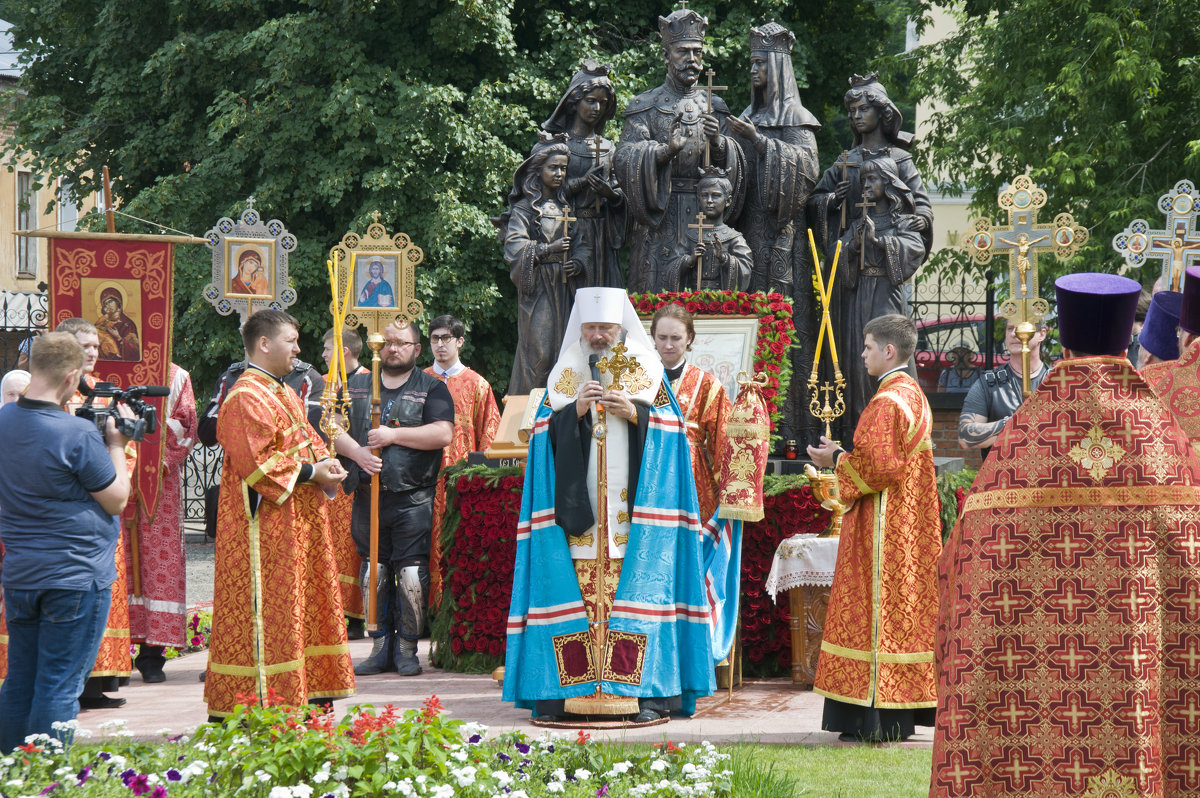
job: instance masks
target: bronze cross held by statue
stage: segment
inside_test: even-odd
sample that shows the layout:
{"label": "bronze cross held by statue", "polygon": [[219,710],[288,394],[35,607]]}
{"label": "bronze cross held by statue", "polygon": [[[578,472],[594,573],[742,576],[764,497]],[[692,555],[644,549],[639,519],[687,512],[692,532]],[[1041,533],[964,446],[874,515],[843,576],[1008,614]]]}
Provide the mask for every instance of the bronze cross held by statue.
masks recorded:
{"label": "bronze cross held by statue", "polygon": [[[840,181],[845,182],[847,178],[847,168],[854,164],[849,159],[849,153],[843,150],[838,160],[834,162],[833,166],[841,168],[841,174]],[[839,233],[846,227],[846,203],[842,201],[840,226]]]}
{"label": "bronze cross held by statue", "polygon": [[[596,167],[601,167],[601,157],[608,151],[603,146],[603,138],[598,133],[589,139],[588,150],[593,155]],[[601,198],[599,192],[597,192],[595,202],[595,209],[598,214],[601,209]]]}
{"label": "bronze cross held by statue", "polygon": [[[696,217],[697,223],[688,225],[688,229],[693,229],[697,231],[698,244],[704,242],[704,232],[707,230],[713,230],[715,225],[706,224],[703,212],[699,212]],[[694,254],[693,259],[697,264],[697,291],[702,290],[703,259]]]}
{"label": "bronze cross held by statue", "polygon": [[866,230],[866,219],[870,208],[874,207],[876,203],[868,199],[864,196],[863,200],[854,206],[860,209],[863,220],[859,244],[860,246],[860,272],[865,266]]}
{"label": "bronze cross held by statue", "polygon": [[[706,114],[712,114],[713,110],[713,92],[716,90],[725,91],[729,90],[727,86],[714,86],[713,81],[716,72],[711,68],[706,71],[707,81],[707,85],[701,86],[699,89],[706,92],[707,99]],[[707,136],[705,138],[705,151],[704,166],[711,166],[710,143]]]}
{"label": "bronze cross held by statue", "polygon": [[607,356],[597,361],[597,368],[599,372],[608,374],[612,377],[611,390],[623,390],[621,383],[621,376],[633,370],[639,365],[636,359],[625,356],[627,350],[623,342],[618,342],[612,348],[612,356]]}
{"label": "bronze cross held by statue", "polygon": [[[570,216],[571,210],[569,205],[564,205],[560,216],[552,217],[552,221],[559,222],[562,224],[563,238],[569,237],[569,224],[578,220],[577,218]],[[562,283],[567,283],[567,277],[565,267],[568,259],[569,249],[568,245],[568,249],[564,249],[562,253],[562,261],[563,269],[561,273],[562,277]]]}

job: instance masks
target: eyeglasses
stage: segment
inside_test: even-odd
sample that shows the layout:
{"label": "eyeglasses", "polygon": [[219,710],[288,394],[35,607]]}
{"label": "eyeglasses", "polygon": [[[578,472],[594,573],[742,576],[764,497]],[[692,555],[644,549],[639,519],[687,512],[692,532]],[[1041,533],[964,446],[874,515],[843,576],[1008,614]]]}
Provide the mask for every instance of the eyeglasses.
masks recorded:
{"label": "eyeglasses", "polygon": [[401,342],[387,341],[383,347],[384,349],[393,348],[402,350],[409,347],[416,347],[420,344],[416,342]]}
{"label": "eyeglasses", "polygon": [[436,344],[442,344],[456,339],[456,335],[448,334],[442,335],[435,335],[430,338],[431,343]]}

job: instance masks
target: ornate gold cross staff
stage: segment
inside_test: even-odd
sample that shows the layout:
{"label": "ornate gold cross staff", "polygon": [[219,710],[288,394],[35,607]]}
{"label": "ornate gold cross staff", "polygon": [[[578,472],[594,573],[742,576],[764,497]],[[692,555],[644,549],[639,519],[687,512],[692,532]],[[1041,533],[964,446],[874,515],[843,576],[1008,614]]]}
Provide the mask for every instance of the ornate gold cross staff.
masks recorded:
{"label": "ornate gold cross staff", "polygon": [[[713,86],[713,80],[715,76],[715,71],[711,68],[704,73],[708,76],[707,85],[699,87],[701,90],[706,92],[707,98],[707,113],[712,115],[713,109],[712,99],[714,90],[728,91],[728,86]],[[704,167],[711,166],[710,143],[706,135],[705,140],[705,148]]]}
{"label": "ornate gold cross staff", "polygon": [[[695,229],[697,232],[698,243],[704,243],[704,231],[715,229],[713,225],[705,224],[705,217],[703,212],[698,212],[696,217],[697,223],[688,225],[688,229]],[[697,265],[697,291],[702,290],[703,259],[697,252],[693,256],[693,260]]]}
{"label": "ornate gold cross staff", "polygon": [[[564,205],[560,216],[555,217],[551,217],[552,221],[559,222],[562,224],[563,238],[569,237],[569,224],[578,220],[571,216],[571,210],[569,205]],[[569,247],[562,252],[562,261],[561,282],[565,284],[567,281],[567,277],[565,269],[567,263],[569,252]]]}
{"label": "ornate gold cross staff", "polygon": [[[1075,223],[1070,213],[1059,213],[1051,226],[1037,226],[1037,211],[1047,203],[1047,193],[1037,186],[1027,174],[1015,178],[999,196],[998,204],[1010,216],[1008,225],[993,227],[990,219],[971,220],[969,231],[960,237],[960,246],[970,254],[976,265],[988,265],[1002,244],[1009,254],[1009,299],[1000,305],[999,314],[1016,323],[1016,334],[1022,343],[1022,394],[1027,395],[1031,390],[1029,370],[1029,341],[1036,332],[1038,321],[1049,312],[1048,302],[1039,295],[1037,258],[1039,250],[1053,250],[1059,261],[1069,260],[1088,240],[1088,230]],[[1002,238],[999,233],[1008,233],[1012,238]]]}
{"label": "ornate gold cross staff", "polygon": [[[845,182],[847,178],[847,169],[852,163],[849,159],[849,153],[844,149],[838,160],[834,162],[833,166],[841,168],[841,182]],[[846,202],[841,202],[841,218],[840,222],[839,233],[846,227]]]}
{"label": "ornate gold cross staff", "polygon": [[1167,215],[1162,229],[1152,229],[1145,219],[1136,219],[1112,240],[1113,249],[1122,254],[1128,267],[1141,267],[1149,260],[1160,260],[1162,278],[1167,290],[1182,291],[1185,271],[1189,265],[1200,262],[1200,231],[1196,228],[1200,214],[1200,194],[1191,180],[1179,180],[1171,190],[1158,198],[1157,207]]}
{"label": "ornate gold cross staff", "polygon": [[632,371],[639,365],[636,359],[625,355],[627,349],[623,342],[618,342],[612,348],[612,356],[603,358],[597,362],[597,369],[602,373],[609,374],[613,378],[609,387],[613,390],[622,390],[621,377]]}

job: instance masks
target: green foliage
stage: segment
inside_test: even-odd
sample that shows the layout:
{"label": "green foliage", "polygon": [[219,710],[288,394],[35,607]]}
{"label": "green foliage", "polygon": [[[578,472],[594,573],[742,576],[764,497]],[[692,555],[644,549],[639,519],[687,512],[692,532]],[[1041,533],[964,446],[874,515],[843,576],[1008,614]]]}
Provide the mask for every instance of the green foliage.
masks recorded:
{"label": "green foliage", "polygon": [[[912,55],[918,64],[911,91],[941,107],[929,120],[933,129],[920,148],[926,172],[952,187],[974,188],[973,212],[997,218],[996,193],[1005,183],[1026,170],[1050,197],[1038,220],[1049,223],[1057,213],[1068,211],[1092,233],[1089,244],[1066,265],[1044,255],[1039,261],[1043,288],[1058,274],[1083,270],[1115,271],[1121,262],[1110,246],[1112,237],[1138,216],[1160,227],[1164,216],[1155,207],[1157,198],[1181,179],[1200,175],[1200,135],[1194,121],[1200,113],[1200,30],[1194,22],[1200,14],[1200,0],[1079,0],[1067,4],[1053,0],[971,0],[964,5],[943,0],[923,0],[921,9],[956,8],[957,30],[943,41],[921,47]],[[1157,274],[1133,275],[1149,286]],[[959,259],[947,267],[967,268]]]}
{"label": "green foliage", "polygon": [[942,526],[942,539],[945,544],[957,520],[958,514],[958,501],[957,494],[958,490],[969,491],[978,472],[973,469],[964,469],[959,471],[941,474],[937,478],[937,487],[940,506],[940,515]]}
{"label": "green foliage", "polygon": [[[30,161],[39,174],[63,176],[82,195],[95,190],[102,165],[111,167],[115,195],[122,211],[200,236],[222,216],[236,217],[251,194],[265,219],[280,218],[301,243],[290,260],[306,360],[319,362],[318,341],[329,324],[324,259],[346,230],[364,231],[374,210],[389,230],[407,232],[425,252],[417,289],[430,317],[448,311],[464,319],[470,331],[464,356],[504,393],[515,347],[514,294],[490,218],[503,210],[512,175],[583,56],[612,64],[621,105],[664,77],[655,20],[670,4],[645,0],[509,0],[402,2],[300,0],[247,3],[228,0],[171,0],[155,3],[45,1],[0,3],[23,59],[22,98],[7,114],[15,128],[5,147]],[[710,18],[708,59],[735,113],[748,104],[748,27],[775,18],[797,33],[794,59],[805,103],[823,121],[843,116],[842,97],[849,74],[864,72],[888,45],[889,22],[914,0],[752,0],[748,2],[705,0],[696,7]],[[195,246],[178,248],[175,356],[203,387],[241,353],[234,319],[218,316],[199,296],[209,277],[210,252]],[[828,124],[818,138],[826,163],[843,148]],[[119,230],[145,232],[145,226],[121,218]],[[619,115],[607,133],[619,136]]]}

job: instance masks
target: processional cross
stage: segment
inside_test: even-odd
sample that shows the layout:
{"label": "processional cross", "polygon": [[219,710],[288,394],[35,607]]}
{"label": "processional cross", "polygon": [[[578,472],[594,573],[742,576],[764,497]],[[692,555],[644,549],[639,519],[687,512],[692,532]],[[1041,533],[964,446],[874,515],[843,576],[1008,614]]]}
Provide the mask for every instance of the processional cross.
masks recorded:
{"label": "processional cross", "polygon": [[[562,223],[563,238],[569,237],[569,224],[579,220],[571,215],[570,205],[564,205],[560,215],[556,217],[551,217],[552,221]],[[568,249],[564,249],[562,253],[562,262],[563,268],[561,272],[561,283],[566,284],[567,278],[565,267],[567,263],[569,252],[569,246]]]}
{"label": "processional cross", "polygon": [[[714,229],[714,225],[706,224],[704,212],[699,212],[696,217],[697,223],[688,225],[688,229],[695,229],[697,232],[698,243],[704,243],[704,235],[705,231]],[[698,254],[693,255],[693,260],[697,265],[697,291],[702,290],[703,260]]]}
{"label": "processional cross", "polygon": [[1165,229],[1151,230],[1148,222],[1136,218],[1125,230],[1113,237],[1112,248],[1122,255],[1130,267],[1141,267],[1149,258],[1161,261],[1163,283],[1168,290],[1181,291],[1187,266],[1200,264],[1200,234],[1197,230],[1197,219],[1200,214],[1200,194],[1189,180],[1181,180],[1174,186],[1173,190],[1159,197],[1157,206],[1166,216]]}
{"label": "processional cross", "polygon": [[[1052,250],[1059,261],[1069,260],[1088,240],[1088,231],[1076,223],[1071,213],[1059,213],[1051,226],[1037,226],[1037,213],[1047,202],[1046,192],[1037,186],[1027,174],[1022,174],[1000,193],[997,204],[1008,214],[1008,225],[993,227],[990,219],[972,219],[969,231],[960,237],[960,247],[967,251],[978,266],[987,265],[1003,246],[1009,255],[1009,299],[1000,305],[999,314],[1016,323],[1016,335],[1022,342],[1022,380],[1023,394],[1029,394],[1029,341],[1036,331],[1038,321],[1049,312],[1049,304],[1039,294],[1037,258],[1040,250]],[[1001,232],[1009,234],[1010,238],[1000,237]]]}

